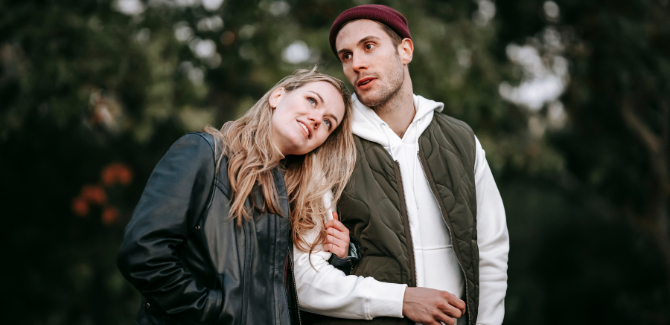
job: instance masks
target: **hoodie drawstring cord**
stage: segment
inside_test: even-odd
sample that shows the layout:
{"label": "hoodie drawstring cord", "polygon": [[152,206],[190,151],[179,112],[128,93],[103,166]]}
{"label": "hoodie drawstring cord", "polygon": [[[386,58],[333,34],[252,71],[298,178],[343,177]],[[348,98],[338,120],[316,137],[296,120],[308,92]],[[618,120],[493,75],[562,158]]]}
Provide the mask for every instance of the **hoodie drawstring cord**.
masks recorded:
{"label": "hoodie drawstring cord", "polygon": [[394,155],[392,140],[388,133],[390,129],[386,123],[382,123],[382,128],[384,132],[385,137],[386,135],[387,142],[389,145],[389,152],[391,156],[393,161],[396,161],[396,159]]}

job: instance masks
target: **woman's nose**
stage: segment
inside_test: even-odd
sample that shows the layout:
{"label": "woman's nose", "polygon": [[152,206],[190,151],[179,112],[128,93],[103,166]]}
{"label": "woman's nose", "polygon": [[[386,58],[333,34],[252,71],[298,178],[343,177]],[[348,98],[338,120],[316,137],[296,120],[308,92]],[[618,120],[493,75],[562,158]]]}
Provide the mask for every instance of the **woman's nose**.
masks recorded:
{"label": "woman's nose", "polygon": [[309,118],[310,121],[314,130],[318,129],[318,128],[321,124],[323,120],[323,116],[320,114],[312,114]]}

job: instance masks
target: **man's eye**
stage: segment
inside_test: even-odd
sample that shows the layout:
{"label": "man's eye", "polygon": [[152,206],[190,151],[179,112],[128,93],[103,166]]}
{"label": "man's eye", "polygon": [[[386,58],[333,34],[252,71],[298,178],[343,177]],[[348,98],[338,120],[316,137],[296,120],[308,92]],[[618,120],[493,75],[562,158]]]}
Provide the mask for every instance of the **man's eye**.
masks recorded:
{"label": "man's eye", "polygon": [[373,48],[374,46],[374,44],[366,44],[365,47],[368,51],[369,50]]}

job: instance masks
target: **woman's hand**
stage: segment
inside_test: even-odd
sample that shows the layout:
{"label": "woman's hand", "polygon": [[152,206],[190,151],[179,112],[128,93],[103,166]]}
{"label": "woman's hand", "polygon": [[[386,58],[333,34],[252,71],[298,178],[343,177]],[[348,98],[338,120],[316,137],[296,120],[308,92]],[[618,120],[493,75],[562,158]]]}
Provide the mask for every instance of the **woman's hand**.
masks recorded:
{"label": "woman's hand", "polygon": [[330,252],[336,255],[338,258],[343,259],[347,257],[349,252],[349,244],[350,240],[349,235],[349,230],[338,220],[338,216],[336,212],[333,212],[333,219],[325,224],[327,235],[323,247],[325,252]]}

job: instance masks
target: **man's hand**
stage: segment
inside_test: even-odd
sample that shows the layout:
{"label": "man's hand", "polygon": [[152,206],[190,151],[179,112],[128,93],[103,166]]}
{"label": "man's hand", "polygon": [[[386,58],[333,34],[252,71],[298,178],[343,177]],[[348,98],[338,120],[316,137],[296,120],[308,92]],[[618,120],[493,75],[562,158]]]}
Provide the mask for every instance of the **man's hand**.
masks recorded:
{"label": "man's hand", "polygon": [[333,212],[333,219],[325,224],[327,235],[323,247],[325,252],[330,252],[336,255],[341,259],[348,257],[350,237],[349,239],[349,230],[338,220],[338,216],[336,212]]}
{"label": "man's hand", "polygon": [[427,325],[440,325],[440,322],[451,325],[455,324],[457,318],[461,317],[465,311],[465,302],[449,292],[426,288],[413,287],[409,287],[405,289],[402,312],[406,317],[415,322]]}

